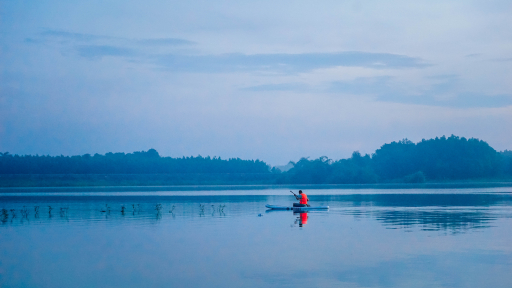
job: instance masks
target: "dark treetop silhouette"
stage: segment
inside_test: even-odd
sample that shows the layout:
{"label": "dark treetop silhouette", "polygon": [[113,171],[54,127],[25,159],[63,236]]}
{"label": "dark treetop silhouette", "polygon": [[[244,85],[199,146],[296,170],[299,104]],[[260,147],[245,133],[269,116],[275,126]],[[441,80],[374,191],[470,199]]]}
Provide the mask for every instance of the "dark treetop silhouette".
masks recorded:
{"label": "dark treetop silhouette", "polygon": [[[0,153],[0,186],[17,186],[12,183],[8,185],[4,182],[13,178],[21,179],[27,175],[38,175],[39,179],[56,175],[106,175],[123,180],[139,178],[137,185],[152,184],[325,184],[352,184],[398,182],[404,183],[420,183],[428,181],[483,179],[506,179],[512,177],[512,151],[497,152],[484,141],[472,138],[468,139],[452,135],[413,143],[407,139],[383,145],[371,155],[362,155],[356,151],[350,158],[334,161],[324,156],[313,160],[302,158],[290,170],[283,172],[259,160],[245,160],[234,158],[225,160],[218,157],[185,157],[179,158],[161,157],[155,149],[131,153],[114,153],[74,156],[50,156],[14,155],[7,153]],[[132,182],[126,182],[127,185],[136,185]],[[25,186],[22,182],[18,181],[18,185]],[[132,175],[122,177],[118,175]]]}

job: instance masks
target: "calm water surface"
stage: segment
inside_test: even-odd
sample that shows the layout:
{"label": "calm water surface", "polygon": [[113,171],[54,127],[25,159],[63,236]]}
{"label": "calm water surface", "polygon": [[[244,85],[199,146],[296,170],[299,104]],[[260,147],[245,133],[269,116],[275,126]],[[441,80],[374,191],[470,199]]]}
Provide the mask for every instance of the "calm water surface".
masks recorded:
{"label": "calm water surface", "polygon": [[0,193],[0,231],[0,287],[512,287],[512,188],[497,189],[315,190],[307,191],[313,205],[330,205],[330,210],[296,214],[291,211],[266,211],[265,204],[289,205],[294,199],[287,190],[153,192],[35,193]]}

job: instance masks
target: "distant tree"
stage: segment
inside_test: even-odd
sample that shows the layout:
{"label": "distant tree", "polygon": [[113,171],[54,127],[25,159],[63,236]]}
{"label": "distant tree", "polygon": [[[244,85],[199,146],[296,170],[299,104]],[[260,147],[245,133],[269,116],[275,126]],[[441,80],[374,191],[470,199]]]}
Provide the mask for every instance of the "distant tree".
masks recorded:
{"label": "distant tree", "polygon": [[451,180],[495,177],[503,174],[512,175],[512,152],[506,152],[498,153],[485,142],[477,139],[472,139],[461,138],[453,135],[448,138],[444,136],[415,143],[407,139],[382,145],[371,157],[367,155],[363,156],[357,151],[352,154],[351,158],[333,161],[325,156],[314,160],[303,158],[295,164],[294,168],[283,174],[279,181],[283,183],[309,183],[313,184],[330,183],[344,184],[355,183],[397,182],[420,183],[430,180]]}
{"label": "distant tree", "polygon": [[239,158],[222,159],[218,157],[203,156],[174,158],[170,157],[161,157],[155,149],[125,153],[88,154],[73,156],[13,155],[6,152],[0,153],[0,174],[194,174],[228,174],[232,173],[257,174],[268,174],[279,183],[314,184],[356,184],[386,182],[403,182],[418,183],[429,181],[467,179],[512,176],[512,151],[497,152],[484,141],[472,138],[468,139],[452,135],[451,136],[425,140],[415,143],[407,139],[382,145],[371,155],[362,155],[356,150],[350,158],[334,161],[325,156],[315,159],[302,158],[296,163],[290,162],[291,169],[285,172],[275,167],[271,169],[265,162],[258,160],[243,160]]}
{"label": "distant tree", "polygon": [[362,156],[358,151],[354,151],[350,159],[342,159],[337,161],[332,164],[333,168],[333,172],[329,179],[329,183],[336,184],[356,184],[375,183],[378,181],[378,177],[373,170],[371,163],[371,159],[369,155]]}
{"label": "distant tree", "polygon": [[407,183],[422,183],[426,182],[426,178],[423,172],[422,171],[418,171],[418,172],[405,176],[402,180],[402,182]]}
{"label": "distant tree", "polygon": [[321,184],[326,183],[329,176],[332,171],[332,167],[330,165],[331,161],[328,157],[324,156],[314,160],[308,160],[308,158],[301,158],[298,162],[293,165],[295,166],[286,173],[291,176],[288,182],[302,184]]}
{"label": "distant tree", "polygon": [[500,154],[501,162],[501,171],[504,176],[512,176],[512,151],[508,150],[506,150],[499,153]]}
{"label": "distant tree", "polygon": [[113,153],[109,152],[104,155],[98,154],[91,155],[87,154],[80,156],[52,156],[12,155],[6,152],[0,155],[0,174],[135,174],[176,173],[270,173],[270,166],[264,162],[259,160],[243,160],[239,158],[233,158],[224,160],[219,157],[205,158],[201,156],[176,158],[168,157],[161,157],[155,149],[151,149],[147,151],[138,151],[131,153]]}
{"label": "distant tree", "polygon": [[418,171],[417,165],[416,144],[407,139],[396,142],[392,142],[389,144],[385,144],[372,155],[372,163],[376,173],[383,179],[391,179],[400,178]]}
{"label": "distant tree", "polygon": [[416,144],[406,139],[401,141],[383,145],[381,148],[376,151],[372,158],[376,173],[384,179],[395,179],[404,177],[420,171],[422,171],[428,179],[465,179],[481,177],[489,177],[497,175],[499,171],[499,156],[496,151],[485,142],[474,138],[469,139],[457,137],[453,135],[448,138],[444,137],[427,140],[423,140]]}

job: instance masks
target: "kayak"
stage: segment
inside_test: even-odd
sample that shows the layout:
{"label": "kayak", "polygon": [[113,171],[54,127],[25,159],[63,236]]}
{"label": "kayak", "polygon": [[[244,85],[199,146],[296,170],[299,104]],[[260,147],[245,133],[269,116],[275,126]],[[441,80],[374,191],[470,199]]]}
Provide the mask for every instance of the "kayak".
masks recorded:
{"label": "kayak", "polygon": [[264,206],[268,207],[267,208],[275,210],[300,210],[304,211],[311,210],[325,210],[329,209],[329,206],[319,206],[301,207],[292,207],[284,206],[270,205],[268,204]]}

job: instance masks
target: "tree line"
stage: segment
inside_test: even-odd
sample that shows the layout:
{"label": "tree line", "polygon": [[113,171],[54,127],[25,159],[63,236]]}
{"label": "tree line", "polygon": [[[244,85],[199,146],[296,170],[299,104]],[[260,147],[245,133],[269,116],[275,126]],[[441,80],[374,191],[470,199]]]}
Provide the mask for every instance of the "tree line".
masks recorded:
{"label": "tree line", "polygon": [[[113,153],[72,156],[13,155],[8,153],[0,153],[0,174],[185,174],[211,175],[203,179],[199,176],[188,177],[187,183],[196,182],[200,184],[216,183],[214,174],[228,182],[232,179],[248,184],[255,181],[261,185],[263,180],[269,184],[353,184],[399,182],[418,183],[429,181],[484,179],[510,179],[512,175],[512,151],[497,152],[484,141],[472,138],[468,139],[452,135],[448,137],[439,137],[414,143],[406,139],[385,144],[378,149],[371,155],[362,155],[356,151],[350,158],[334,161],[325,156],[315,159],[303,158],[293,164],[293,168],[284,173],[260,160],[243,160],[239,158],[222,159],[218,157],[183,157],[179,158],[161,157],[155,149],[130,153]],[[245,179],[221,176],[227,173],[244,174]]]}
{"label": "tree line", "polygon": [[297,163],[293,163],[294,167],[285,173],[278,179],[278,183],[329,184],[348,184],[394,182],[419,183],[429,181],[485,179],[508,178],[512,177],[512,151],[498,152],[484,141],[472,138],[468,139],[452,135],[448,138],[444,136],[415,143],[407,139],[382,145],[371,155],[361,155],[358,151],[354,152],[350,158],[334,161],[324,156],[313,160],[302,158]]}
{"label": "tree line", "polygon": [[76,156],[50,156],[14,155],[7,153],[0,153],[0,174],[165,174],[188,173],[268,173],[270,168],[265,162],[258,160],[243,160],[238,158],[224,159],[217,157],[210,158],[201,156],[176,158],[168,157],[161,157],[155,149],[150,150],[130,153],[106,153],[105,155],[97,154],[92,155],[88,154]]}

